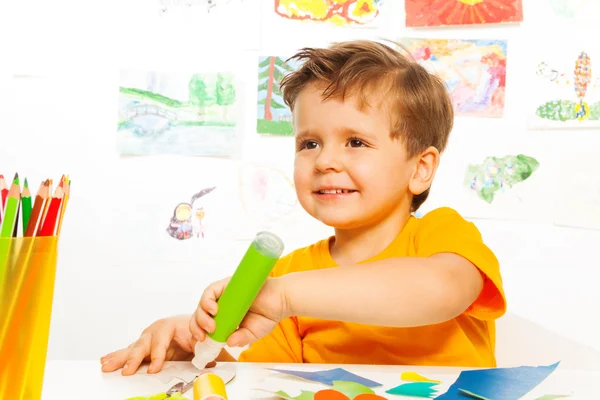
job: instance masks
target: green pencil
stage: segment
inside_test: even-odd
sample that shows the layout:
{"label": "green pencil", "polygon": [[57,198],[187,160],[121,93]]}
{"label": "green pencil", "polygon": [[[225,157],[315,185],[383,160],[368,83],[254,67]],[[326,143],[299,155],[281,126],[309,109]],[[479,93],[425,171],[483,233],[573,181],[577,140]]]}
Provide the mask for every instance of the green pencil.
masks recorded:
{"label": "green pencil", "polygon": [[28,225],[32,210],[32,203],[30,189],[29,191],[27,177],[24,180],[24,187],[23,191],[21,195],[21,201],[23,228],[23,233],[24,233]]}
{"label": "green pencil", "polygon": [[2,228],[0,232],[0,236],[5,238],[12,237],[17,216],[17,211],[19,207],[20,197],[20,191],[18,173],[16,173],[14,178],[8,194],[5,210],[4,217],[2,223]]}

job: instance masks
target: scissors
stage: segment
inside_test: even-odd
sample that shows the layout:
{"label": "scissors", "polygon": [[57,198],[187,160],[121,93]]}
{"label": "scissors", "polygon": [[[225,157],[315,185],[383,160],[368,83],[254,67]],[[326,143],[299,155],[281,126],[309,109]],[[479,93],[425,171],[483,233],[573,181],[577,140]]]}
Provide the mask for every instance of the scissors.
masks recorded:
{"label": "scissors", "polygon": [[190,383],[182,381],[175,384],[165,392],[162,392],[154,395],[148,396],[140,396],[132,397],[125,400],[153,400],[176,399],[185,399],[182,395],[186,392],[193,387],[194,382],[197,377],[195,377]]}

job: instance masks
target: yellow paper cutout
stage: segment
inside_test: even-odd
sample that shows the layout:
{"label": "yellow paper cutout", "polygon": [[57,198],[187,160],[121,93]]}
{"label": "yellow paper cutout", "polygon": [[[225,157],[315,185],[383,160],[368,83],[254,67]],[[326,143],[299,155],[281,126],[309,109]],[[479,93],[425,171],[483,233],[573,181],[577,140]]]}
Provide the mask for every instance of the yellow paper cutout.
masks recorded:
{"label": "yellow paper cutout", "polygon": [[407,381],[416,382],[420,382],[441,383],[441,381],[437,380],[432,380],[424,377],[415,372],[403,372],[401,375],[401,379]]}

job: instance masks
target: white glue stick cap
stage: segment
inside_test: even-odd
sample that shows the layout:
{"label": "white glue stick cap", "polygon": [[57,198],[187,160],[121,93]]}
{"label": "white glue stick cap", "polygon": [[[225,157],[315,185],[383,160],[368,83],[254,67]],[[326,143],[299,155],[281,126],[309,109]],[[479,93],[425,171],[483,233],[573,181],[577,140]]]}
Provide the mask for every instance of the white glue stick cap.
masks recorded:
{"label": "white glue stick cap", "polygon": [[194,350],[195,356],[191,363],[198,369],[201,370],[205,368],[207,364],[213,361],[217,358],[221,351],[225,347],[225,343],[218,342],[207,336],[203,342],[197,342]]}

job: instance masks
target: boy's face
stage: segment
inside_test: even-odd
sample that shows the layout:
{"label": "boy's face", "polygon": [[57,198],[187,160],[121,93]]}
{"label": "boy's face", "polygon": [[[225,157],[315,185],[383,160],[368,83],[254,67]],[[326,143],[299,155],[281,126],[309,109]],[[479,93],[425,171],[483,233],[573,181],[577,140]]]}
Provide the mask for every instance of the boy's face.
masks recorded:
{"label": "boy's face", "polygon": [[347,98],[343,101],[332,97],[323,103],[321,95],[323,89],[308,85],[298,96],[294,109],[294,126],[296,145],[294,180],[299,201],[308,213],[325,224],[338,229],[353,229],[377,225],[389,219],[408,217],[413,193],[419,193],[423,191],[416,181],[422,168],[419,156],[408,159],[403,141],[389,137],[391,125],[387,107],[375,105],[360,110],[354,97]]}

